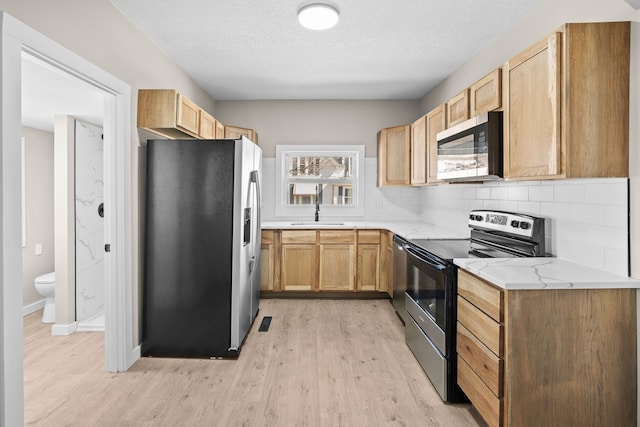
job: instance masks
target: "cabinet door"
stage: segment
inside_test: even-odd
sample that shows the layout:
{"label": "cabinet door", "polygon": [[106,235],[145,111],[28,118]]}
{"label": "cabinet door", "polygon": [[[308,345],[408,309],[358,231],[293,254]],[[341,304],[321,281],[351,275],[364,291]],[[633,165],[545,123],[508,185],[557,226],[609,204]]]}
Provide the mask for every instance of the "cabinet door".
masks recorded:
{"label": "cabinet door", "polygon": [[225,137],[225,125],[220,122],[216,120],[215,127],[216,128],[215,133],[215,138],[218,139],[224,139]]}
{"label": "cabinet door", "polygon": [[411,181],[410,175],[411,151],[410,125],[406,125],[383,129],[378,134],[378,186],[409,185]]}
{"label": "cabinet door", "polygon": [[281,286],[282,290],[307,291],[315,289],[316,279],[316,244],[282,244],[281,265]]}
{"label": "cabinet door", "polygon": [[380,244],[358,244],[358,290],[367,291],[375,291],[379,289],[379,277],[380,255]]}
{"label": "cabinet door", "polygon": [[461,92],[450,99],[446,104],[448,122],[447,127],[451,127],[463,122],[469,118],[469,89],[466,89]]}
{"label": "cabinet door", "polygon": [[204,111],[200,110],[200,115],[199,132],[199,137],[203,139],[216,139],[216,119]]}
{"label": "cabinet door", "polygon": [[320,244],[319,274],[319,290],[349,291],[354,289],[355,266],[354,248],[354,244]]}
{"label": "cabinet door", "polygon": [[502,70],[498,68],[471,86],[470,91],[470,116],[473,117],[479,114],[501,108],[502,104]]}
{"label": "cabinet door", "polygon": [[236,139],[240,137],[240,136],[244,136],[250,139],[251,139],[251,133],[250,129],[233,126],[225,126],[225,138],[232,139]]}
{"label": "cabinet door", "polygon": [[260,289],[272,291],[275,290],[275,283],[276,273],[275,269],[276,259],[276,241],[275,237],[276,233],[272,230],[262,230],[261,243],[260,268]]}
{"label": "cabinet door", "polygon": [[416,185],[425,184],[427,181],[427,156],[426,125],[426,118],[423,116],[411,125],[411,184]]}
{"label": "cabinet door", "polygon": [[504,174],[506,178],[528,178],[553,177],[562,173],[561,156],[561,123],[560,108],[561,86],[561,42],[560,33],[554,33],[506,63],[504,83],[505,96],[504,115]]}
{"label": "cabinet door", "polygon": [[197,135],[199,131],[200,115],[200,108],[193,102],[186,97],[178,93],[177,98],[177,108],[176,127],[180,128]]}
{"label": "cabinet door", "polygon": [[446,129],[446,107],[444,103],[430,112],[426,116],[426,135],[428,151],[428,166],[427,171],[428,175],[427,180],[428,183],[434,183],[438,182],[437,175],[437,133],[438,133]]}

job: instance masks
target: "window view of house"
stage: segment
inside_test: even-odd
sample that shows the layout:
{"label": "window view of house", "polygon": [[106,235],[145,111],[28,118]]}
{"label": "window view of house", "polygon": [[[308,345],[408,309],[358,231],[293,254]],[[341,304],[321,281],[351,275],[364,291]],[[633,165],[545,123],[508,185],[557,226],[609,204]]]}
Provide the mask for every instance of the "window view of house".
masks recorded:
{"label": "window view of house", "polygon": [[354,160],[352,156],[322,156],[304,157],[293,155],[289,155],[286,160],[287,164],[288,194],[287,205],[313,205],[317,203],[321,205],[352,205],[354,201],[353,196],[353,185],[350,181],[354,179],[352,173]]}

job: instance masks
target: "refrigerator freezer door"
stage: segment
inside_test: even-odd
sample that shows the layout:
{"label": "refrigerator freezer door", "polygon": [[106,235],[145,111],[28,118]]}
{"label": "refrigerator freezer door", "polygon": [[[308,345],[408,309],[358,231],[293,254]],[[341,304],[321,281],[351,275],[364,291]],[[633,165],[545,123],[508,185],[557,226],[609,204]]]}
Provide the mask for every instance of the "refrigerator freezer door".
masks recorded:
{"label": "refrigerator freezer door", "polygon": [[227,356],[231,338],[233,265],[237,263],[232,248],[242,244],[241,232],[237,229],[243,220],[234,206],[235,170],[235,141],[218,141],[187,140],[181,141],[158,140],[147,144],[147,185],[145,263],[145,282],[143,288],[143,328],[142,355],[200,357]]}
{"label": "refrigerator freezer door", "polygon": [[[235,174],[236,181],[234,208],[235,215],[234,228],[235,232],[234,245],[234,257],[232,297],[231,337],[230,352],[238,351],[254,319],[258,303],[255,299],[254,284],[254,276],[259,277],[259,248],[256,244],[260,239],[257,199],[257,187],[252,178],[255,167],[256,145],[247,139],[243,137],[236,141]],[[245,236],[245,224],[250,224],[247,228],[251,235]],[[245,211],[248,216],[245,222]]]}

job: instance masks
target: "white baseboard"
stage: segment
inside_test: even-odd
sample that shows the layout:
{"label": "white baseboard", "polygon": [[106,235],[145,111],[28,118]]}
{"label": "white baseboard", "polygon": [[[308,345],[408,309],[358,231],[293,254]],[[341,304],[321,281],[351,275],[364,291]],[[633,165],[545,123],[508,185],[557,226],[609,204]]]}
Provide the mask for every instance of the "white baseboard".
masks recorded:
{"label": "white baseboard", "polygon": [[129,360],[127,362],[127,366],[126,370],[128,370],[141,356],[141,345],[136,345],[138,346],[134,347],[129,356]]}
{"label": "white baseboard", "polygon": [[43,299],[23,307],[23,317],[33,313],[44,308],[46,299]]}
{"label": "white baseboard", "polygon": [[63,325],[55,324],[52,326],[52,335],[57,336],[65,336],[73,334],[77,329],[77,324],[78,323],[74,322],[72,323],[67,325]]}

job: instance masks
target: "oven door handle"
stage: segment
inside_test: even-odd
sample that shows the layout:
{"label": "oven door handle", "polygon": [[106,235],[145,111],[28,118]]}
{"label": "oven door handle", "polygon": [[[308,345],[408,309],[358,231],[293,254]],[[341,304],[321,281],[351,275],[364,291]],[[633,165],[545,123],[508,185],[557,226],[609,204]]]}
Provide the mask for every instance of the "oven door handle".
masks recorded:
{"label": "oven door handle", "polygon": [[405,249],[409,255],[410,255],[414,258],[419,262],[425,264],[432,269],[436,270],[440,272],[446,270],[447,266],[435,262],[424,255],[419,253],[409,246],[405,246]]}

